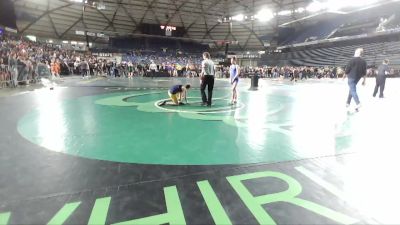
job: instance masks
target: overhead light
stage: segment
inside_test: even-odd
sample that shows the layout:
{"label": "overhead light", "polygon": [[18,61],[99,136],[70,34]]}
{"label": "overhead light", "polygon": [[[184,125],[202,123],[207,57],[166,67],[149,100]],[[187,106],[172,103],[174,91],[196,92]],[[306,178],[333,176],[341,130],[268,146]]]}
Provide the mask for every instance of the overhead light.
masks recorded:
{"label": "overhead light", "polygon": [[13,33],[17,33],[19,32],[15,29],[9,28],[10,27],[5,27],[5,31]]}
{"label": "overhead light", "polygon": [[100,2],[97,6],[97,9],[100,10],[105,10],[106,8],[105,4],[100,4]]}
{"label": "overhead light", "polygon": [[48,43],[53,43],[53,40],[49,39],[51,40],[48,40]]}
{"label": "overhead light", "polygon": [[76,30],[75,33],[77,35],[83,35],[83,36],[87,33],[84,31]]}
{"label": "overhead light", "polygon": [[28,35],[25,37],[34,42],[36,42],[37,38],[36,40],[36,36],[32,35]]}
{"label": "overhead light", "polygon": [[274,16],[271,10],[267,9],[263,9],[256,14],[258,15],[255,15],[255,18],[263,22],[265,22],[271,20]]}
{"label": "overhead light", "polygon": [[301,7],[297,9],[294,11],[297,13],[303,13],[305,10],[305,8]]}
{"label": "overhead light", "polygon": [[233,17],[232,16],[232,20],[237,21],[243,21],[245,17],[243,14],[238,14],[240,15],[237,15]]}
{"label": "overhead light", "polygon": [[312,12],[316,12],[320,11],[324,9],[326,9],[326,5],[318,1],[313,1],[313,2],[309,4],[306,8],[307,11]]}
{"label": "overhead light", "polygon": [[70,1],[79,3],[83,3],[83,0],[70,0]]}
{"label": "overhead light", "polygon": [[250,53],[251,52],[247,52],[248,56]]}
{"label": "overhead light", "polygon": [[64,44],[68,44],[70,42],[65,40],[63,42]]}
{"label": "overhead light", "polygon": [[306,8],[306,10],[313,13],[324,10],[335,11],[345,8],[352,7],[357,7],[368,6],[376,3],[380,0],[329,0],[322,2],[315,0],[313,2],[309,4]]}
{"label": "overhead light", "polygon": [[106,9],[106,5],[104,4],[104,0],[101,0],[98,2],[97,9],[101,10],[105,10]]}
{"label": "overhead light", "polygon": [[343,8],[352,7],[356,7],[367,6],[375,3],[379,1],[380,0],[350,0],[352,1],[346,0],[329,0],[324,4],[326,4],[326,8],[333,11],[338,10]]}
{"label": "overhead light", "polygon": [[[326,6],[325,6],[328,10],[333,11],[334,11],[344,8],[348,6],[350,2],[351,2],[354,0],[349,1],[337,0],[334,1],[330,0],[325,3]],[[356,0],[353,1],[357,1],[358,0]]]}
{"label": "overhead light", "polygon": [[75,41],[71,41],[72,46],[73,45],[77,45],[77,42]]}
{"label": "overhead light", "polygon": [[90,32],[86,32],[87,37],[88,36],[95,37],[96,35],[96,33]]}
{"label": "overhead light", "polygon": [[285,16],[293,14],[292,13],[292,11],[290,10],[284,10],[277,13],[279,16]]}

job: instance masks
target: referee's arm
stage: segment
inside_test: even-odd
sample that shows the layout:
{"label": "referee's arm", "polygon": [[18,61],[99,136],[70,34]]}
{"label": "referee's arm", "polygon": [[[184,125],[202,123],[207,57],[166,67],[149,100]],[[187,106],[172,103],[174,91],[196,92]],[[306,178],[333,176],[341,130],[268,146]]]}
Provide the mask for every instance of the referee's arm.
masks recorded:
{"label": "referee's arm", "polygon": [[205,74],[205,65],[206,67],[204,60],[202,63],[202,69],[200,75],[200,76],[202,79]]}

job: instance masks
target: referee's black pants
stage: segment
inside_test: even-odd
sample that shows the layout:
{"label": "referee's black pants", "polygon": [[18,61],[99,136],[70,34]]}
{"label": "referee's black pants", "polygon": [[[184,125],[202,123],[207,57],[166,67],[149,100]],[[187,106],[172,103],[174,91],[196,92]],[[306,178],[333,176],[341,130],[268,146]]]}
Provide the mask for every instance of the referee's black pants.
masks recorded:
{"label": "referee's black pants", "polygon": [[376,76],[376,84],[375,89],[373,95],[374,98],[378,92],[378,88],[380,92],[380,93],[379,97],[382,98],[384,97],[383,91],[384,93],[385,85],[386,77],[384,76],[378,76],[380,75]]}
{"label": "referee's black pants", "polygon": [[[203,104],[207,104],[207,106],[211,106],[212,102],[212,96],[214,84],[214,76],[210,75],[205,75],[202,80],[200,88],[201,92],[202,100]],[[206,96],[205,91],[206,85],[208,88],[208,97]]]}

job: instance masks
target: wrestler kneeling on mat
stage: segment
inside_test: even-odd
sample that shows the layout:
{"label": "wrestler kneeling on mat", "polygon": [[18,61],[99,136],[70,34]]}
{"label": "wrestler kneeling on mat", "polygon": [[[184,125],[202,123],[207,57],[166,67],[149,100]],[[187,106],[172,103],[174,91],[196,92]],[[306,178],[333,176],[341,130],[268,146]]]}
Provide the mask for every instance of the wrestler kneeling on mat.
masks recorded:
{"label": "wrestler kneeling on mat", "polygon": [[[182,99],[184,99],[187,105],[188,101],[187,100],[187,93],[191,86],[188,84],[184,86],[182,85],[174,85],[168,92],[169,97],[172,102],[172,105],[178,106],[179,105],[184,105],[184,103],[182,101]],[[161,106],[167,104],[167,101],[164,101],[159,104]]]}

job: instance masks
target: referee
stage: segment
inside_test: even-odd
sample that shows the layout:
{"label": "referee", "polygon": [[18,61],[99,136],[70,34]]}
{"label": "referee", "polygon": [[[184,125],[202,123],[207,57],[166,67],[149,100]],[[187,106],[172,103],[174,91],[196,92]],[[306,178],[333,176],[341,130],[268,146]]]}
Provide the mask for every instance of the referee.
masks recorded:
{"label": "referee", "polygon": [[349,92],[347,100],[347,105],[345,106],[349,107],[352,99],[356,102],[356,111],[358,111],[361,106],[359,98],[357,92],[356,87],[361,78],[363,78],[363,82],[362,85],[365,85],[367,68],[367,64],[365,60],[360,57],[363,55],[363,49],[361,48],[357,48],[359,49],[356,49],[354,57],[350,60],[346,67],[346,69],[344,79],[347,75],[348,79]]}
{"label": "referee", "polygon": [[[214,74],[215,76],[214,62],[210,59],[210,55],[208,52],[204,52],[203,55],[202,67],[202,71],[200,75],[201,83],[200,89],[202,98],[202,104],[203,106],[208,105],[206,106],[211,107],[212,102],[212,98],[214,83]],[[208,97],[206,96],[205,91],[206,85],[208,89]]]}

